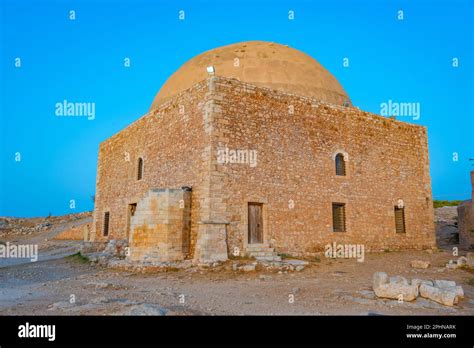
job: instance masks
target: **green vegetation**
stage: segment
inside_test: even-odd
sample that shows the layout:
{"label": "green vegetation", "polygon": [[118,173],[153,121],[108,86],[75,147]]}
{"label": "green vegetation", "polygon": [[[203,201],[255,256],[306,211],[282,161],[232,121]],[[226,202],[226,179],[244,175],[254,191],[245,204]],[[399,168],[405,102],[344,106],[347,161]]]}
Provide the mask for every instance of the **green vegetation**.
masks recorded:
{"label": "green vegetation", "polygon": [[456,200],[452,201],[444,200],[433,200],[434,209],[435,208],[439,208],[445,206],[457,206],[463,201],[461,200]]}
{"label": "green vegetation", "polygon": [[470,284],[468,285],[474,286],[474,278],[470,278],[467,282],[467,284]]}
{"label": "green vegetation", "polygon": [[78,252],[78,253],[68,256],[67,258],[73,261],[76,261],[80,263],[88,263],[90,262],[89,258],[81,254],[81,252]]}

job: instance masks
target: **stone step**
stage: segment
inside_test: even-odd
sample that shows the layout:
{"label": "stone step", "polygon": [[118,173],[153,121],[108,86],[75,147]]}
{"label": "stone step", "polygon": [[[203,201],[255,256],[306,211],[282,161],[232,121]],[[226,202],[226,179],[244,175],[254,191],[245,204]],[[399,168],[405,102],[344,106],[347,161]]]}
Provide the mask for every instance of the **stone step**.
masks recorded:
{"label": "stone step", "polygon": [[271,251],[252,251],[247,253],[251,255],[252,256],[256,257],[265,256],[274,256],[275,254],[275,252]]}
{"label": "stone step", "polygon": [[275,252],[274,248],[269,247],[269,245],[263,244],[251,244],[253,245],[248,245],[246,249],[246,253],[248,256],[255,257],[255,259],[262,261],[281,261],[281,257]]}
{"label": "stone step", "polygon": [[258,251],[269,251],[273,252],[274,250],[274,248],[272,248],[267,245],[261,244],[262,245],[259,244],[255,245],[248,245],[246,248],[247,252]]}
{"label": "stone step", "polygon": [[274,255],[270,256],[265,256],[255,257],[257,260],[262,261],[281,261],[281,257],[277,255]]}
{"label": "stone step", "polygon": [[246,249],[248,253],[249,252],[274,252],[274,249],[272,248],[254,248],[252,249]]}

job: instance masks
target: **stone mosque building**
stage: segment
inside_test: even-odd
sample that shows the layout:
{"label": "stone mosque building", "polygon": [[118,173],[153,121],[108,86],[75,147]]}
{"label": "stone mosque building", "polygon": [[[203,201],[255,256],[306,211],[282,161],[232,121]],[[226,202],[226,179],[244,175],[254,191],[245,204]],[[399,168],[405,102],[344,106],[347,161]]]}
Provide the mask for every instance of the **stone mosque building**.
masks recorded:
{"label": "stone mosque building", "polygon": [[232,255],[247,255],[272,259],[279,253],[308,255],[323,251],[326,244],[363,244],[367,251],[431,248],[435,245],[434,221],[426,128],[369,113],[352,106],[350,99],[336,78],[314,59],[301,51],[276,43],[253,41],[216,48],[192,58],[168,79],[154,99],[148,113],[100,144],[97,173],[95,210],[91,241],[100,242],[119,240],[129,243],[129,259],[141,261],[171,261],[191,259],[201,262],[225,260]]}

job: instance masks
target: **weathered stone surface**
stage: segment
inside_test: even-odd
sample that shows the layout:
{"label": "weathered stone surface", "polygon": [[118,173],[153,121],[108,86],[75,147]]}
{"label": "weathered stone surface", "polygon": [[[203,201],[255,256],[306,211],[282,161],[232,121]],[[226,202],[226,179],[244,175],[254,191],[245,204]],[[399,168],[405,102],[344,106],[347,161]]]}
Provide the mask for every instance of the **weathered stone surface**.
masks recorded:
{"label": "weathered stone surface", "polygon": [[225,261],[228,259],[227,248],[227,235],[226,226],[223,224],[209,224],[201,224],[198,231],[196,246],[194,257],[197,260],[208,262]]}
{"label": "weathered stone surface", "polygon": [[434,286],[443,289],[448,289],[456,292],[457,297],[460,298],[464,298],[464,292],[462,287],[461,286],[457,286],[455,282],[454,281],[444,280],[435,280],[434,282]]}
{"label": "weathered stone surface", "polygon": [[239,269],[240,270],[247,272],[255,271],[256,269],[256,264],[250,264],[248,265],[240,266]]}
{"label": "weathered stone surface", "polygon": [[425,284],[421,284],[419,288],[420,296],[434,301],[447,306],[452,306],[458,302],[457,292],[456,289],[450,288],[441,288],[432,286]]}
{"label": "weathered stone surface", "polygon": [[421,284],[425,284],[428,285],[433,286],[433,281],[429,280],[416,279],[412,279],[411,284],[417,286],[418,288]]}
{"label": "weathered stone surface", "polygon": [[72,304],[68,301],[62,301],[54,303],[53,304],[49,306],[48,310],[53,310],[51,311],[59,310],[70,309],[68,308],[74,307],[75,304]]}
{"label": "weathered stone surface", "polygon": [[410,303],[406,303],[411,307],[419,309],[427,308],[439,310],[447,314],[450,313],[456,313],[456,309],[452,307],[442,305],[442,304],[433,301],[419,296],[416,300],[416,301]]}
{"label": "weathered stone surface", "polygon": [[164,308],[155,304],[151,304],[145,303],[144,304],[134,305],[120,313],[121,315],[140,316],[161,316],[165,315],[168,311]]}
{"label": "weathered stone surface", "polygon": [[309,264],[309,262],[304,260],[292,259],[286,259],[282,261],[282,263],[291,265],[296,266],[301,265],[305,266]]}
{"label": "weathered stone surface", "polygon": [[415,260],[411,261],[411,267],[414,268],[421,269],[425,269],[429,267],[430,267],[430,262],[421,260]]}
{"label": "weathered stone surface", "polygon": [[113,256],[117,256],[121,257],[125,256],[126,252],[126,247],[128,246],[128,242],[124,240],[119,240],[111,239],[107,244],[104,250],[104,253]]}
{"label": "weathered stone surface", "polygon": [[375,272],[373,276],[373,288],[379,287],[380,285],[385,284],[389,282],[389,278],[386,272]]}
{"label": "weathered stone surface", "polygon": [[468,252],[466,256],[467,260],[467,264],[469,267],[473,267],[474,269],[474,252]]}
{"label": "weathered stone surface", "polygon": [[[342,236],[346,244],[363,244],[366,251],[390,249],[418,249],[435,246],[434,224],[426,128],[374,115],[355,108],[329,104],[309,98],[256,86],[220,76],[213,76],[176,95],[101,144],[99,150],[96,196],[92,240],[128,239],[127,206],[142,199],[150,189],[192,187],[189,251],[181,251],[183,258],[206,260],[223,260],[236,248],[243,253],[248,245],[248,202],[263,203],[263,243],[274,240],[271,246],[278,252],[297,255],[322,251],[327,243],[340,242]],[[256,151],[255,163],[218,163],[217,154],[223,148],[242,151]],[[332,202],[346,203],[346,218],[351,233],[335,234],[332,227]],[[400,199],[405,203],[405,219],[410,231],[402,236],[394,232],[394,207]],[[347,154],[346,169],[347,175],[335,178],[334,159],[337,153]],[[150,242],[163,231],[141,223],[140,232]],[[151,203],[135,219],[146,221],[154,211]],[[104,212],[110,212],[109,235],[104,237]],[[144,162],[143,178],[137,181],[137,162],[140,157]],[[340,191],[341,185],[350,187],[350,192]],[[397,172],[417,175],[392,175]],[[381,204],[374,204],[375,197]],[[290,201],[296,203],[288,208]]]}
{"label": "weathered stone surface", "polygon": [[400,276],[392,277],[389,280],[386,273],[380,272],[375,272],[373,279],[373,289],[377,297],[384,298],[394,299],[398,299],[402,298],[404,302],[405,301],[411,301],[415,300],[418,295],[418,286],[414,284],[408,284],[408,282],[405,278]]}
{"label": "weathered stone surface", "polygon": [[463,266],[467,264],[467,258],[464,256],[462,256],[458,258],[457,263],[459,266]]}
{"label": "weathered stone surface", "polygon": [[445,280],[434,280],[434,285],[435,287],[444,288],[451,287],[455,287],[456,285],[455,281]]}
{"label": "weathered stone surface", "polygon": [[457,262],[457,260],[448,260],[450,261],[446,264],[446,268],[449,269],[456,269],[460,267]]}
{"label": "weathered stone surface", "polygon": [[460,297],[460,299],[464,298],[464,292],[462,287],[461,286],[458,286],[454,287],[454,288],[459,299]]}
{"label": "weathered stone surface", "polygon": [[414,285],[406,285],[394,283],[389,283],[381,285],[377,288],[374,288],[374,291],[377,297],[393,299],[400,299],[400,298],[404,301],[411,301],[415,300],[418,295],[418,287]]}
{"label": "weathered stone surface", "polygon": [[456,269],[467,265],[468,266],[469,266],[469,262],[468,257],[464,256],[462,256],[455,260],[449,260],[448,264],[445,266],[449,269]]}
{"label": "weathered stone surface", "polygon": [[446,280],[434,280],[412,279],[409,286],[406,278],[399,276],[389,277],[385,272],[376,272],[373,277],[373,289],[377,297],[385,298],[398,299],[401,294],[403,297],[403,301],[410,301],[415,299],[419,295],[424,298],[428,299],[447,306],[452,306],[457,303],[459,299],[464,297],[464,292],[461,286],[457,286],[454,281]]}
{"label": "weathered stone surface", "polygon": [[138,201],[135,212],[130,221],[130,248],[128,258],[132,261],[163,262],[183,260],[189,254],[189,245],[191,222],[190,224],[191,204],[191,192],[181,189],[150,189],[147,194]]}
{"label": "weathered stone surface", "polygon": [[407,279],[401,276],[393,276],[395,277],[390,277],[389,282],[393,284],[405,285],[409,285],[409,283]]}

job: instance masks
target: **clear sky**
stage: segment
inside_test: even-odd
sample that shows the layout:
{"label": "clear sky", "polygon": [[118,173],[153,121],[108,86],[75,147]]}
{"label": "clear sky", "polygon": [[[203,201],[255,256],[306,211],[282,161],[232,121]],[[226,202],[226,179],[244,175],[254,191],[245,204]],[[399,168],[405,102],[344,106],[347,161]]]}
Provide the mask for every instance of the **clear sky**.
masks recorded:
{"label": "clear sky", "polygon": [[[467,199],[470,195],[469,171],[473,169],[474,147],[473,94],[473,34],[474,0],[417,1],[381,0],[235,1],[69,0],[0,0],[0,137],[0,216],[34,216],[63,214],[93,209],[98,144],[146,113],[158,89],[180,65],[199,53],[219,46],[247,40],[262,40],[287,44],[312,56],[336,76],[357,107],[379,114],[383,102],[409,102],[420,107],[420,117],[401,117],[397,119],[428,127],[432,186],[435,199]],[[95,119],[89,120],[85,117],[57,117],[55,104],[62,101],[95,103]],[[124,67],[124,58],[130,58],[130,67]],[[185,20],[179,18],[179,10],[184,10]],[[343,66],[344,58],[349,58],[349,67]],[[75,11],[75,20],[70,19],[70,10]],[[289,10],[294,11],[294,20],[289,19]],[[458,67],[453,67],[453,58],[458,58]],[[403,10],[403,20],[399,20],[399,10]],[[71,210],[71,199],[76,205]]]}

